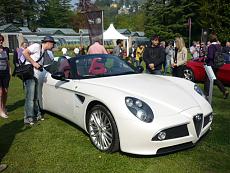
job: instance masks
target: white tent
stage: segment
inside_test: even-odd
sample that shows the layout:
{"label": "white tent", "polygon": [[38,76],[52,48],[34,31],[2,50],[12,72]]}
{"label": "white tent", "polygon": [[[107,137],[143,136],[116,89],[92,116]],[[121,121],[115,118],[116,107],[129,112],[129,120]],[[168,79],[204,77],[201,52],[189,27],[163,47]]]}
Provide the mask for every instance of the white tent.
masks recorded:
{"label": "white tent", "polygon": [[126,44],[127,52],[127,57],[129,54],[129,48],[128,37],[125,36],[121,34],[114,28],[113,24],[110,24],[109,28],[103,33],[103,40],[115,40],[119,39],[126,40],[127,46]]}

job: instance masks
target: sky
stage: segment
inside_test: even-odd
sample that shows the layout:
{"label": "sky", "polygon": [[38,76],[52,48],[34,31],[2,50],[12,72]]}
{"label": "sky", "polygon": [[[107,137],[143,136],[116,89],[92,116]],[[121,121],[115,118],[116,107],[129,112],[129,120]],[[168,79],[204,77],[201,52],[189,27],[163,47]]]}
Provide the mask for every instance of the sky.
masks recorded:
{"label": "sky", "polygon": [[73,5],[77,2],[79,1],[77,0],[71,0],[71,4]]}

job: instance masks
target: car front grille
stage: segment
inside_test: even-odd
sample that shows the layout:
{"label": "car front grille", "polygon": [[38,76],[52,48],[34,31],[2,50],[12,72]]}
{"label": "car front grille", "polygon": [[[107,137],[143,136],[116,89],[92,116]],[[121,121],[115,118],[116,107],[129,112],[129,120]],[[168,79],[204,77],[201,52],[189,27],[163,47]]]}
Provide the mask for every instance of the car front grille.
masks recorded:
{"label": "car front grille", "polygon": [[199,137],[202,127],[203,121],[203,114],[198,114],[193,117],[193,121],[196,131],[197,137]]}

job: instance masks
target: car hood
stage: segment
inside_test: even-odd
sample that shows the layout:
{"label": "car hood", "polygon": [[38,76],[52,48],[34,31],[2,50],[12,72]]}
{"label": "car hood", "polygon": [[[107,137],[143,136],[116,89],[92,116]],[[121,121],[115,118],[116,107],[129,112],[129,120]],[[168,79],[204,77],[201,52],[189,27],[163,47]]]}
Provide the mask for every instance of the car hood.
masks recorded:
{"label": "car hood", "polygon": [[185,110],[199,105],[193,96],[194,92],[190,92],[180,85],[177,84],[177,80],[182,80],[175,77],[175,82],[170,81],[167,77],[157,75],[143,74],[135,74],[131,75],[127,75],[108,77],[99,78],[83,80],[87,83],[93,85],[102,86],[108,88],[119,90],[123,92],[128,96],[135,97],[141,99],[150,101],[158,104],[159,105],[163,105],[171,108],[175,110],[176,112]]}

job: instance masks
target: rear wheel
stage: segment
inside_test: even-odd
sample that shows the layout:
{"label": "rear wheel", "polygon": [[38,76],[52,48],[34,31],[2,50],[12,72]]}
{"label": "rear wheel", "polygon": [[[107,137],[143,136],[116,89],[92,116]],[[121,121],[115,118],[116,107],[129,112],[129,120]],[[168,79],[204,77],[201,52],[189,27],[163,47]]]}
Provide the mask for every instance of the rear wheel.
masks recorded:
{"label": "rear wheel", "polygon": [[189,68],[186,68],[184,71],[184,78],[186,79],[194,82],[194,75],[193,71]]}
{"label": "rear wheel", "polygon": [[110,112],[107,108],[102,105],[96,105],[88,112],[87,117],[87,127],[90,138],[91,141],[94,146],[101,151],[111,153],[116,151],[119,150],[119,137],[117,127],[114,119]]}

